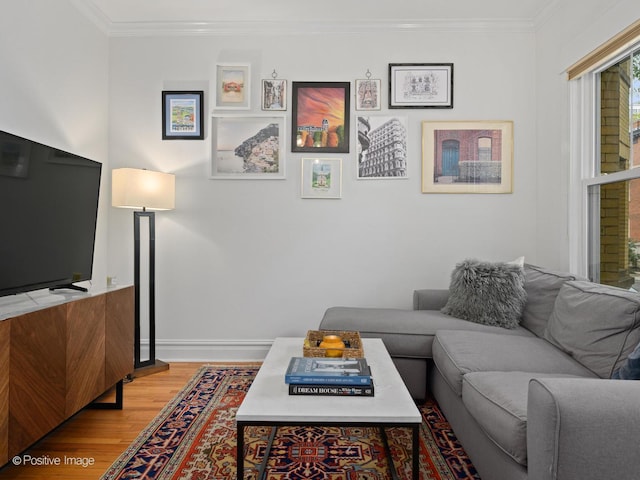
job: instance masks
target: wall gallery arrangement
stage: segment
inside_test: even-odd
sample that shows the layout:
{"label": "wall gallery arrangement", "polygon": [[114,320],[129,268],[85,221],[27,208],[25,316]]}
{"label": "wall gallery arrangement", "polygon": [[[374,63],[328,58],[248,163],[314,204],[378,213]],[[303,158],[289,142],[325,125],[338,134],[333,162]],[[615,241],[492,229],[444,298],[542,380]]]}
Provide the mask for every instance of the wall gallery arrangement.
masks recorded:
{"label": "wall gallery arrangement", "polygon": [[[286,114],[217,114],[218,110],[251,110],[251,65],[243,63],[216,64],[211,136],[210,179],[286,179]],[[511,193],[513,168],[513,121],[422,121],[422,193]],[[291,153],[311,153],[311,157],[301,159],[301,198],[342,198],[342,158],[319,158],[327,154],[348,154],[350,149],[351,111],[351,82],[291,81],[290,148]],[[408,116],[371,113],[382,109],[382,79],[375,79],[368,69],[364,78],[354,80],[354,132],[356,136],[356,179],[408,179]],[[388,68],[388,109],[452,109],[454,94],[454,63],[389,63]],[[203,91],[162,91],[162,136],[163,140],[182,139],[203,139]],[[260,96],[261,110],[265,112],[285,112],[288,108],[289,83],[273,70],[270,78],[261,80]]]}

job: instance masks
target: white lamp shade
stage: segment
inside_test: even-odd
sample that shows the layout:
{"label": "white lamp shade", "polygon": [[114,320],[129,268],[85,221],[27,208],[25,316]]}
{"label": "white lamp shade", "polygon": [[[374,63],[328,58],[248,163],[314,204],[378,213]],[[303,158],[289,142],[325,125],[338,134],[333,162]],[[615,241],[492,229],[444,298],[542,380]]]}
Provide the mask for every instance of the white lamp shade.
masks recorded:
{"label": "white lamp shade", "polygon": [[112,206],[126,208],[141,208],[153,210],[170,210],[175,208],[175,175],[141,169],[127,168],[112,169]]}

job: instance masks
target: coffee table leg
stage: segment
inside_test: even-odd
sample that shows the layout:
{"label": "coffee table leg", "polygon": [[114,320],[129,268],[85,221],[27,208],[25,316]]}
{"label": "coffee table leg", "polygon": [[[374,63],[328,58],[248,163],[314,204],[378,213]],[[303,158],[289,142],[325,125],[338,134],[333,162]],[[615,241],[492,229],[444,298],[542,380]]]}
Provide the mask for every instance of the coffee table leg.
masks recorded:
{"label": "coffee table leg", "polygon": [[244,474],[244,424],[238,422],[237,425],[237,480],[243,480]]}
{"label": "coffee table leg", "polygon": [[417,425],[412,427],[412,476],[413,480],[419,480],[419,426]]}

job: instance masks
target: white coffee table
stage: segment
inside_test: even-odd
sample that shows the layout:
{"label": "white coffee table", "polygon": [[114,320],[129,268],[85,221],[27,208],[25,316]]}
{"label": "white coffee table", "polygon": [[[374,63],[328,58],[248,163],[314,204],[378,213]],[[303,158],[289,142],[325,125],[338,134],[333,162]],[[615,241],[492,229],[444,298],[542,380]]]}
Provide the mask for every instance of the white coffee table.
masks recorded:
{"label": "white coffee table", "polygon": [[[236,413],[237,429],[237,480],[244,480],[244,430],[246,426],[265,425],[276,427],[271,434],[270,444],[278,426],[330,426],[334,425],[349,426],[380,426],[392,473],[396,479],[396,473],[386,441],[383,427],[404,427],[412,429],[412,474],[414,480],[419,480],[419,453],[418,446],[419,430],[422,420],[420,413],[395,367],[381,339],[363,339],[364,354],[371,368],[375,389],[375,397],[352,397],[301,395],[289,395],[288,386],[284,380],[285,371],[292,356],[302,356],[303,338],[276,338],[246,396]],[[261,478],[268,458],[270,443],[257,478]]]}

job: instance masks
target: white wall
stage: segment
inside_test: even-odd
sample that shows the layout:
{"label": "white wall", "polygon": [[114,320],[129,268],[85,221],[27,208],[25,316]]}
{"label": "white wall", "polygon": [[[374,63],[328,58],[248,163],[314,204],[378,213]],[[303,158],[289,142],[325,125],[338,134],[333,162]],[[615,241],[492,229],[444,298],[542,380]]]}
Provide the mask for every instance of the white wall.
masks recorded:
{"label": "white wall", "polygon": [[[108,37],[66,1],[31,0],[27,2],[3,2],[0,14],[0,129],[104,163],[103,172],[109,172],[107,158],[108,138],[107,134],[108,100]],[[109,195],[103,180],[101,188],[94,267],[92,284],[98,287],[105,286],[107,266],[107,224]]]}
{"label": "white wall", "polygon": [[637,20],[640,16],[637,0],[571,0],[557,3],[552,13],[539,27],[536,33],[536,82],[539,93],[536,106],[537,152],[538,175],[536,255],[542,265],[552,265],[586,275],[586,266],[577,263],[578,237],[582,232],[570,232],[572,224],[576,229],[580,223],[573,220],[581,212],[569,211],[570,183],[570,142],[569,117],[570,113],[569,88],[566,71],[573,64]]}
{"label": "white wall", "polygon": [[[110,159],[112,168],[127,166],[174,172],[177,177],[176,210],[156,214],[157,270],[157,329],[159,358],[232,355],[280,335],[300,335],[317,326],[326,307],[336,305],[410,307],[413,288],[446,287],[453,264],[467,257],[503,261],[522,255],[536,261],[536,125],[535,40],[533,32],[493,25],[473,31],[457,28],[413,32],[375,31],[368,33],[300,36],[116,37],[110,43]],[[383,105],[387,105],[387,69],[390,62],[453,62],[455,66],[455,108],[451,110],[393,110],[409,117],[409,180],[356,180],[354,132],[350,154],[332,155],[343,159],[343,198],[339,200],[300,199],[300,159],[305,155],[288,153],[286,181],[212,180],[206,178],[210,153],[209,133],[205,141],[162,141],[161,136],[161,91],[172,89],[205,89],[206,111],[212,112],[212,85],[216,62],[250,62],[252,70],[252,112],[259,113],[259,81],[275,71],[289,81],[350,81],[363,77],[368,69],[383,81]],[[420,193],[422,120],[514,120],[515,130],[514,190],[512,194],[458,195]],[[113,210],[110,221],[110,273],[122,282],[132,281],[132,212]],[[230,352],[217,348],[229,344],[235,346]]]}

